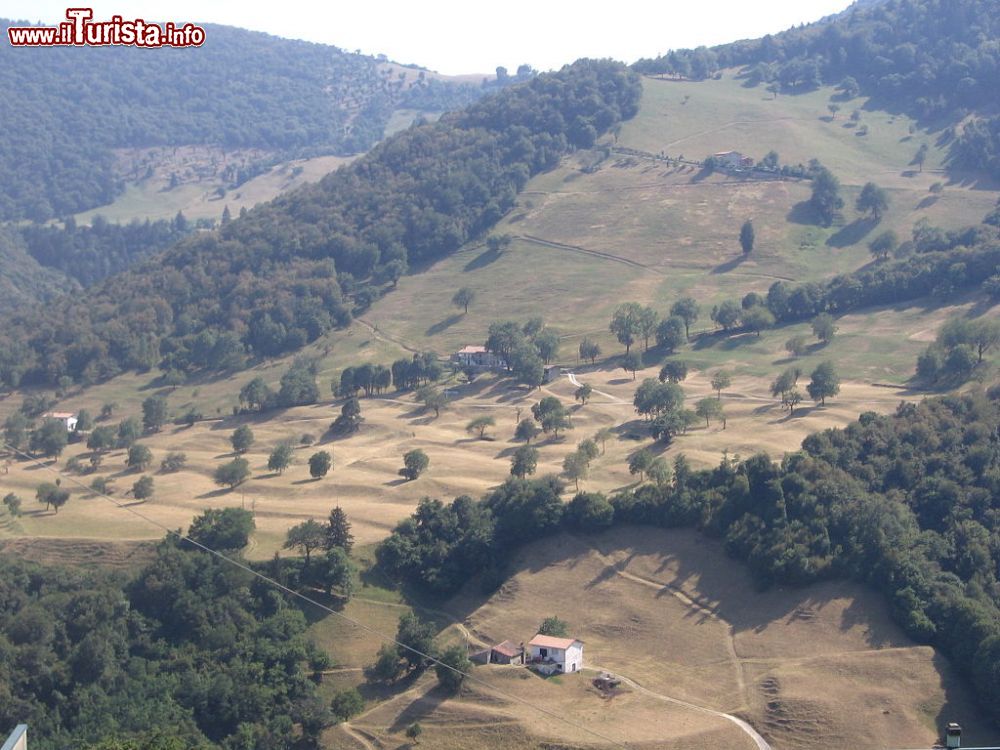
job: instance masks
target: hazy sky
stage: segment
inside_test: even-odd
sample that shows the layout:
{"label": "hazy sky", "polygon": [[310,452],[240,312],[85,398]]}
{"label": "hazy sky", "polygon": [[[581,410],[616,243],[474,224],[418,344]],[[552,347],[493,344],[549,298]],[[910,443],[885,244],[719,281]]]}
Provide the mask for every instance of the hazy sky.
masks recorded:
{"label": "hazy sky", "polygon": [[[241,0],[122,0],[92,4],[97,21],[118,14],[126,18],[220,23],[258,30],[281,36],[325,43],[371,54],[383,53],[401,63],[416,63],[446,74],[491,72],[500,64],[512,70],[525,61],[540,70],[557,68],[580,57],[610,57],[628,62],[643,57],[651,57],[671,49],[715,44],[772,33],[843,10],[851,0],[661,0],[620,5],[562,0],[502,0],[498,2],[445,0],[359,0],[252,2]],[[65,8],[85,5],[77,0],[70,4],[48,0],[0,0],[0,17],[48,22],[65,21]]]}

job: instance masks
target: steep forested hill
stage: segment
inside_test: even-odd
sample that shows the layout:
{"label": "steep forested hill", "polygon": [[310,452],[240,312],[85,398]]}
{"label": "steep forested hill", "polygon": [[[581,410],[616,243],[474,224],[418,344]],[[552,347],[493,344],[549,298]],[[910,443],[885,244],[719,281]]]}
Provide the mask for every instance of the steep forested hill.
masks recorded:
{"label": "steep forested hill", "polygon": [[655,59],[638,61],[634,68],[645,73],[669,73],[697,79],[709,77],[722,68],[744,66],[747,86],[768,85],[774,92],[793,93],[826,84],[839,84],[848,98],[859,91],[872,97],[875,106],[906,111],[927,119],[946,117],[955,122],[972,113],[977,115],[944,136],[955,138],[951,156],[956,166],[979,169],[987,167],[994,176],[1000,176],[1000,121],[997,117],[997,102],[1000,95],[1000,5],[990,0],[888,0],[878,3],[856,5],[845,12],[813,24],[755,40],[741,41],[716,47],[674,51]]}
{"label": "steep forested hill", "polygon": [[270,356],[296,349],[350,318],[352,305],[363,308],[412,263],[446,255],[493,226],[512,207],[515,197],[532,175],[554,166],[569,149],[592,146],[597,136],[637,112],[640,93],[638,77],[617,63],[582,61],[559,71],[504,90],[467,109],[396,135],[351,165],[233,220],[216,232],[199,232],[163,254],[76,297],[26,311],[8,319],[0,336],[0,379],[13,386],[22,380],[54,382],[65,374],[85,382],[106,378],[124,369],[148,369],[157,365],[185,371],[239,366],[246,354]]}
{"label": "steep forested hill", "polygon": [[[6,93],[0,113],[0,168],[5,176],[0,188],[0,220],[27,218],[37,221],[78,212],[110,202],[123,188],[115,174],[113,148],[206,144],[287,153],[354,153],[365,150],[382,137],[386,123],[395,107],[416,105],[445,109],[462,106],[482,94],[482,86],[427,80],[423,76],[405,80],[374,58],[347,53],[335,47],[283,39],[256,32],[209,25],[203,47],[153,50],[124,47],[18,48],[0,44],[0,85]],[[4,29],[13,22],[0,20]]]}

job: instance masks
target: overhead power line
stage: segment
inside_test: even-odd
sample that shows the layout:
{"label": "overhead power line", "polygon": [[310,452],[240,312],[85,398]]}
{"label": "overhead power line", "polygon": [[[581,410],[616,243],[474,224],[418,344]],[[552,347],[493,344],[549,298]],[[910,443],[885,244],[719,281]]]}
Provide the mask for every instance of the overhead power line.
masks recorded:
{"label": "overhead power line", "polygon": [[490,684],[468,672],[456,668],[395,638],[315,600],[254,569],[242,561],[228,556],[169,527],[142,513],[135,508],[119,502],[108,494],[89,487],[70,475],[64,475],[53,467],[6,443],[0,443],[6,449],[39,467],[107,501],[119,509],[130,513],[143,521],[204,551],[240,569],[273,586],[288,595],[310,604],[350,624],[414,654],[437,666],[443,667],[496,694],[518,703],[622,750],[630,750],[626,744],[576,722],[566,716]]}

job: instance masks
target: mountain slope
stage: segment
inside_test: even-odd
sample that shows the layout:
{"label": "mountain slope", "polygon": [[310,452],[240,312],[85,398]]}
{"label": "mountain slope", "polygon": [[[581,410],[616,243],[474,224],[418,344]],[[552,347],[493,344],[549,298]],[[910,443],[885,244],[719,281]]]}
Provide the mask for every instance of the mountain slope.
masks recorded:
{"label": "mountain slope", "polygon": [[1000,53],[995,42],[1000,35],[1000,6],[990,0],[889,0],[875,4],[857,5],[840,14],[809,25],[754,40],[741,41],[706,49],[673,51],[661,57],[637,62],[634,68],[648,74],[668,73],[703,80],[723,68],[743,67],[746,86],[766,84],[776,92],[795,93],[816,89],[821,83],[841,85],[842,98],[850,98],[860,92],[873,97],[873,107],[911,113],[923,119],[956,124],[972,112],[977,116],[943,133],[943,142],[952,142],[951,159],[957,167],[989,170],[993,176],[1000,179],[1000,122],[995,118],[1000,90]]}
{"label": "mountain slope", "polygon": [[[400,78],[391,67],[371,57],[348,53],[334,47],[290,40],[229,27],[209,25],[203,47],[153,50],[121,47],[19,48],[0,44],[0,84],[7,93],[0,118],[0,169],[7,176],[0,188],[0,220],[23,218],[38,220],[67,215],[110,202],[122,189],[122,165],[116,163],[115,149],[211,144],[234,149],[289,153],[352,153],[365,150],[380,138],[392,112],[398,106],[418,107],[432,104],[441,110],[466,104],[483,93],[480,86],[419,78]],[[0,20],[4,29],[13,22]]]}
{"label": "mountain slope", "polygon": [[597,136],[636,112],[640,91],[637,77],[616,63],[583,61],[557,72],[505,90],[461,112],[398,134],[358,161],[310,185],[257,208],[214,233],[200,233],[140,267],[104,282],[82,297],[26,312],[8,324],[0,364],[6,382],[48,380],[65,375],[93,382],[125,369],[148,369],[160,363],[171,370],[222,369],[239,365],[245,353],[267,357],[296,349],[349,319],[351,307],[345,293],[362,309],[411,264],[446,255],[493,226],[513,204],[516,195],[532,175],[555,165],[561,155],[576,147],[590,147]]}

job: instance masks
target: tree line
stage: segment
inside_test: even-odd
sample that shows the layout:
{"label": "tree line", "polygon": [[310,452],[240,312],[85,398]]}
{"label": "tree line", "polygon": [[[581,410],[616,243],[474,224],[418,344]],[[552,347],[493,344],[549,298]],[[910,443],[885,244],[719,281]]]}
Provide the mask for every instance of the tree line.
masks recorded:
{"label": "tree line", "polygon": [[723,540],[727,553],[747,563],[759,585],[802,584],[829,578],[853,578],[883,591],[896,621],[914,639],[941,648],[975,687],[980,701],[995,720],[1000,720],[1000,591],[997,575],[1000,545],[996,500],[1000,495],[1000,443],[995,432],[1000,415],[1000,391],[972,393],[901,405],[893,415],[866,413],[846,428],[829,430],[807,437],[801,450],[776,463],[763,453],[740,462],[726,458],[715,469],[693,470],[680,454],[671,469],[651,471],[638,450],[629,464],[641,482],[608,498],[598,493],[578,493],[567,503],[561,500],[565,488],[556,478],[510,479],[477,501],[464,495],[449,504],[426,498],[411,518],[402,521],[377,550],[378,564],[392,578],[437,593],[452,593],[476,575],[486,592],[501,585],[514,551],[527,542],[568,529],[596,531],[619,523],[691,528]]}
{"label": "tree line", "polygon": [[467,109],[395,135],[362,158],[319,181],[259,206],[212,232],[200,232],[160,254],[79,294],[5,317],[0,341],[2,381],[7,385],[53,382],[66,375],[79,382],[96,382],[126,370],[147,370],[158,366],[183,372],[230,369],[250,357],[276,356],[298,348],[350,320],[353,310],[365,307],[412,263],[442,257],[492,227],[514,204],[514,198],[531,176],[556,164],[561,155],[574,148],[589,147],[597,135],[636,113],[641,89],[636,75],[611,62],[581,61],[558,72],[503,89]]}

